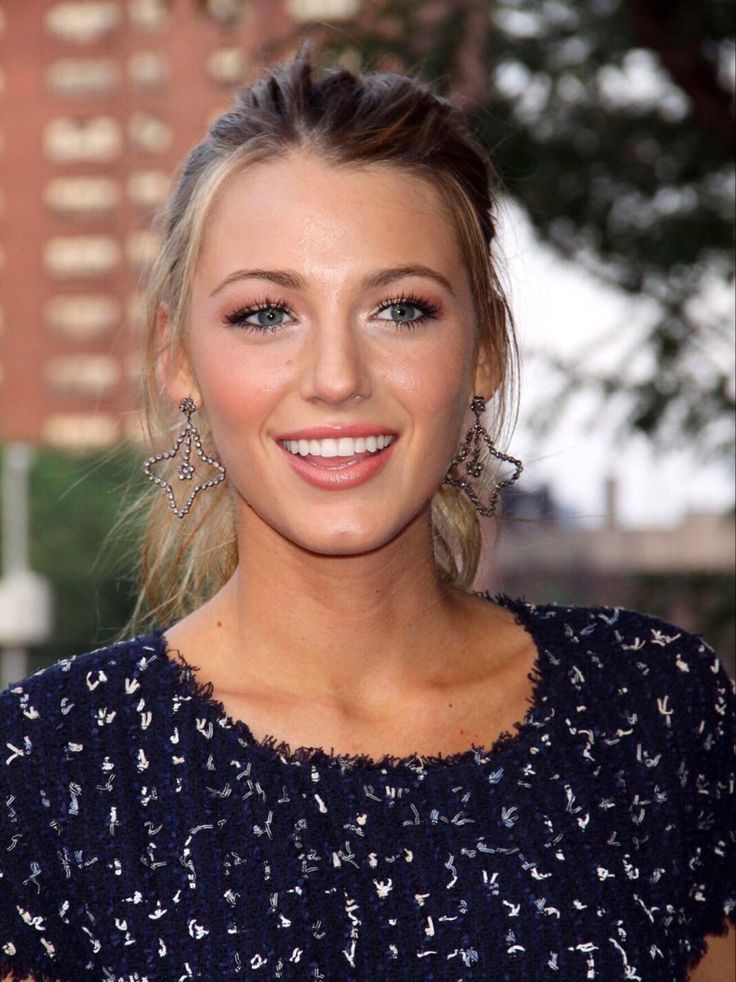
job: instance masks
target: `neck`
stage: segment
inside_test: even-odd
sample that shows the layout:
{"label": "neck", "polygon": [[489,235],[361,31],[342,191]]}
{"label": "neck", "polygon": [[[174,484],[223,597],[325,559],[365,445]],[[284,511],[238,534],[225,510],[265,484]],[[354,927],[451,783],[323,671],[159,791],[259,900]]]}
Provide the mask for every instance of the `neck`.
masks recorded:
{"label": "neck", "polygon": [[441,680],[449,650],[459,647],[467,604],[463,593],[442,583],[432,557],[429,514],[427,510],[391,542],[368,554],[344,556],[317,555],[292,544],[252,514],[239,529],[239,566],[230,581],[210,603],[222,643],[223,667],[234,688],[255,678],[280,690],[306,699],[318,693],[341,702],[357,702],[383,692],[406,693]]}

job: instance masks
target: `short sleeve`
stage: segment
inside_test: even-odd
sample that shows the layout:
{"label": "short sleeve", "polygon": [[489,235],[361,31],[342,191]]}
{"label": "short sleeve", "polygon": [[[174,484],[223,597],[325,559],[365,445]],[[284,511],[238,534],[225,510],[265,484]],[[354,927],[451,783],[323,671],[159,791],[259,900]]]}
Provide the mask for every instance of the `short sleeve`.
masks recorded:
{"label": "short sleeve", "polygon": [[712,648],[698,636],[684,633],[672,643],[678,647],[675,661],[677,673],[682,684],[679,701],[686,723],[683,739],[685,755],[680,771],[685,797],[685,837],[688,880],[685,909],[690,966],[695,964],[705,952],[704,937],[709,934],[724,934],[727,928],[726,919],[736,925],[736,803],[735,794],[736,686]]}
{"label": "short sleeve", "polygon": [[34,817],[23,807],[28,787],[34,788],[38,782],[30,767],[28,735],[22,729],[23,712],[19,710],[19,691],[18,687],[0,692],[0,978],[23,979],[30,977],[41,982],[58,978],[64,955],[59,930],[61,926],[48,886],[51,871],[38,846],[34,828]]}

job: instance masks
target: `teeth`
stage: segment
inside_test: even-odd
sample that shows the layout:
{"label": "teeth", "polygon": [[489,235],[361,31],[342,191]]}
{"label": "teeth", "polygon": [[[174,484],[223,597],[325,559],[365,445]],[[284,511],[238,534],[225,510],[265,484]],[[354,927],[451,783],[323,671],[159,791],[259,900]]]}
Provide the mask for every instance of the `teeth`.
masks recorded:
{"label": "teeth", "polygon": [[388,446],[393,441],[393,436],[387,434],[354,439],[347,437],[312,440],[303,439],[281,441],[281,445],[293,454],[302,456],[343,457],[351,457],[367,451],[374,453]]}

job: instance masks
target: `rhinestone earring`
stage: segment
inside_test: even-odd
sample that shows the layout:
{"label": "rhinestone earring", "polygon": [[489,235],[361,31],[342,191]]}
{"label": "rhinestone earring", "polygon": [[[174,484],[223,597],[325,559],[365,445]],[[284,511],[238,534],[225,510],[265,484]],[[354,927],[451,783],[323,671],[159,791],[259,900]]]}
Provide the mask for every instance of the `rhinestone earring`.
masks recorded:
{"label": "rhinestone earring", "polygon": [[[463,444],[451,463],[443,483],[456,487],[465,492],[481,515],[490,517],[495,511],[501,491],[515,482],[519,477],[523,469],[522,461],[500,451],[494,446],[486,429],[481,422],[480,418],[486,407],[485,399],[481,396],[474,395],[471,402],[471,408],[476,418],[474,425],[468,430]],[[453,478],[449,473],[455,465],[465,462],[465,469],[470,477],[479,478],[484,470],[479,458],[482,446],[481,440],[485,443],[491,455],[515,466],[515,473],[509,478],[495,484],[487,506],[482,505],[475,489],[465,478]],[[466,460],[470,454],[470,461]]]}
{"label": "rhinestone earring", "polygon": [[[222,482],[226,475],[226,469],[218,460],[209,455],[203,450],[199,432],[191,421],[191,417],[196,410],[196,405],[191,397],[186,397],[181,401],[179,408],[186,418],[186,424],[176,440],[172,449],[167,452],[155,454],[144,462],[144,472],[149,479],[165,490],[171,510],[181,519],[187,515],[197,494]],[[176,473],[180,481],[191,481],[194,477],[197,468],[191,461],[193,444],[197,455],[202,461],[216,469],[219,473],[213,478],[196,484],[182,505],[177,505],[171,483],[160,478],[152,471],[152,467],[159,463],[176,457],[182,444],[184,445],[183,458]]]}

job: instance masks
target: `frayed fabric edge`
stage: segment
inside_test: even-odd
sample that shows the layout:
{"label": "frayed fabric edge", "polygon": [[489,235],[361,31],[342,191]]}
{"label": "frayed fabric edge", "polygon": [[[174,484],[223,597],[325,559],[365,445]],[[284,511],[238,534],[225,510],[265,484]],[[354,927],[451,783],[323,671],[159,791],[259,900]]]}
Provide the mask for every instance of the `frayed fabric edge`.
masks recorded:
{"label": "frayed fabric edge", "polygon": [[59,975],[55,973],[51,974],[36,968],[19,966],[11,962],[5,957],[0,954],[0,978],[5,982],[60,982]]}
{"label": "frayed fabric edge", "polygon": [[[406,756],[387,754],[374,758],[366,754],[340,754],[322,747],[295,747],[271,733],[257,740],[244,720],[233,719],[215,695],[212,681],[199,679],[199,667],[189,661],[179,649],[170,646],[162,628],[155,630],[153,638],[165,663],[175,670],[180,685],[189,698],[194,698],[212,714],[217,724],[235,730],[253,749],[278,756],[284,763],[299,766],[338,767],[344,771],[357,769],[399,772],[406,771],[423,774],[430,770],[482,764],[496,759],[499,753],[519,749],[522,735],[541,725],[535,718],[546,701],[544,694],[547,682],[546,650],[530,616],[524,617],[521,612],[522,607],[530,614],[534,605],[522,597],[515,599],[504,593],[498,593],[495,601],[511,610],[517,624],[525,628],[537,650],[534,666],[527,676],[532,689],[523,718],[513,723],[510,730],[504,730],[486,745],[473,743],[470,748],[448,754],[413,754]],[[490,602],[495,599],[487,590],[475,593]]]}
{"label": "frayed fabric edge", "polygon": [[695,968],[708,952],[709,948],[708,938],[713,936],[718,937],[724,937],[728,934],[729,927],[736,927],[736,905],[727,910],[723,909],[723,916],[721,922],[718,924],[709,925],[702,937],[698,939],[689,952],[686,966],[688,973]]}

